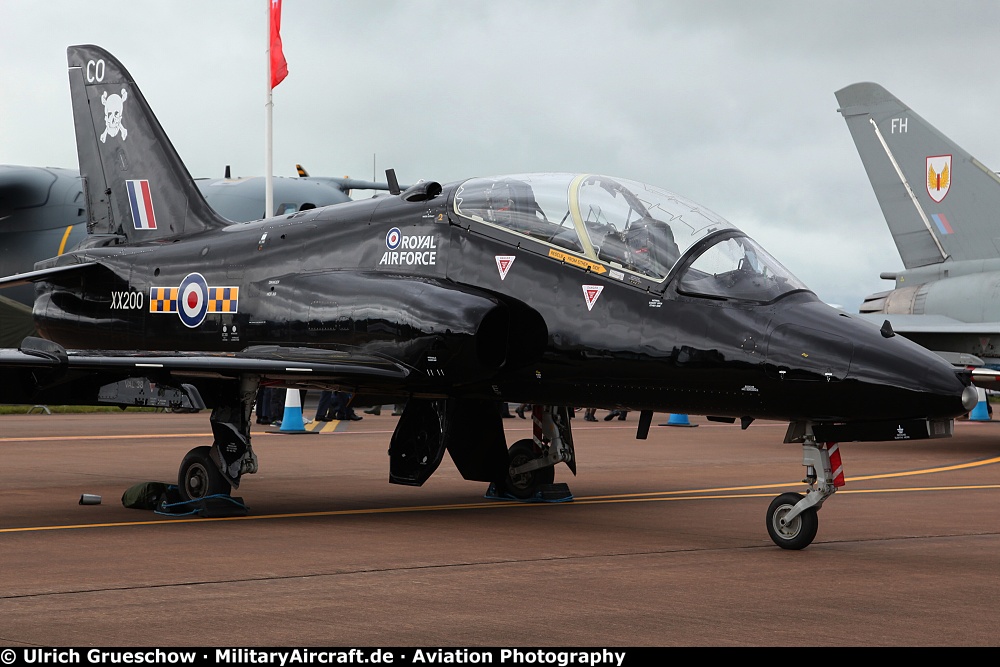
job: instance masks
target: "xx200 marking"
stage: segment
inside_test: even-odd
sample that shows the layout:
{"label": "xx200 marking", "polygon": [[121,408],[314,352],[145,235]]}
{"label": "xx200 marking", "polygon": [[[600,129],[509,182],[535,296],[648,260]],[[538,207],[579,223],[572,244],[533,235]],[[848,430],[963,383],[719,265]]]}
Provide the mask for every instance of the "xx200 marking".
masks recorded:
{"label": "xx200 marking", "polygon": [[142,309],[144,304],[144,293],[135,291],[113,291],[111,294],[111,309],[124,310],[135,310]]}

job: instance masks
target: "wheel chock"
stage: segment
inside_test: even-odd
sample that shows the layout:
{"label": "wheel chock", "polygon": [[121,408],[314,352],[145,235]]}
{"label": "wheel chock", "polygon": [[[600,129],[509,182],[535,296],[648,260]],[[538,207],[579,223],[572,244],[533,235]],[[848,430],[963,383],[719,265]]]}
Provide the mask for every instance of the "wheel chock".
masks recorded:
{"label": "wheel chock", "polygon": [[552,484],[541,485],[537,495],[541,501],[548,502],[560,502],[572,500],[573,496],[569,488],[567,483],[554,483]]}
{"label": "wheel chock", "polygon": [[543,502],[564,502],[573,500],[573,496],[567,483],[557,483],[540,485],[538,491],[532,496],[528,498],[519,498],[505,492],[501,493],[498,489],[496,483],[491,483],[484,497],[487,499],[496,500],[514,501],[526,503]]}
{"label": "wheel chock", "polygon": [[233,497],[223,494],[219,494],[196,500],[173,502],[164,494],[161,498],[155,511],[156,514],[177,518],[195,515],[204,518],[216,518],[248,516],[248,508],[241,497]]}
{"label": "wheel chock", "polygon": [[248,516],[248,509],[241,497],[217,496],[212,496],[204,499],[198,504],[202,505],[196,510],[199,516],[205,518],[214,518]]}

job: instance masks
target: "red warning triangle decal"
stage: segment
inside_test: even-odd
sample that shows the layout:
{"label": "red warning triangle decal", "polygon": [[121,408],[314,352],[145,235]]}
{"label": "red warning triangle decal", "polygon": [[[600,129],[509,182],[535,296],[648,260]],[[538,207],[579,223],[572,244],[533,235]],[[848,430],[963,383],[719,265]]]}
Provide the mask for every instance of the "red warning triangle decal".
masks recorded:
{"label": "red warning triangle decal", "polygon": [[516,256],[495,256],[497,266],[501,280],[504,280]]}
{"label": "red warning triangle decal", "polygon": [[600,295],[603,289],[603,286],[597,285],[583,285],[582,287],[589,312],[593,307]]}

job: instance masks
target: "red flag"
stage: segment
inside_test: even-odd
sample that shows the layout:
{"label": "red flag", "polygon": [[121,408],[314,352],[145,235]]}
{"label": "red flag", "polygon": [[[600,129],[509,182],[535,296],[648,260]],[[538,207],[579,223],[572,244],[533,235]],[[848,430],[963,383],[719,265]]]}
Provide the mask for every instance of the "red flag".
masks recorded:
{"label": "red flag", "polygon": [[271,0],[270,7],[270,53],[271,75],[271,87],[272,89],[280,83],[288,75],[287,64],[283,54],[280,31],[281,0]]}

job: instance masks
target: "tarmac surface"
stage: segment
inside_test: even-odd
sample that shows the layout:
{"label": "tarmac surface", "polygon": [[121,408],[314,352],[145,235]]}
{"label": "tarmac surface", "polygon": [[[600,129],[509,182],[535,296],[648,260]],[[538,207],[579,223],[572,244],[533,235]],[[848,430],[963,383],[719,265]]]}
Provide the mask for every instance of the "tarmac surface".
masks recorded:
{"label": "tarmac surface", "polygon": [[[486,484],[463,481],[448,457],[422,489],[389,485],[387,450],[396,419],[389,409],[361,421],[329,424],[330,434],[287,435],[259,425],[252,431],[261,469],[233,492],[251,508],[248,517],[224,519],[172,518],[121,506],[121,493],[137,481],[175,482],[180,459],[192,447],[210,443],[208,414],[142,413],[0,416],[0,646],[257,646],[591,647],[634,646],[998,646],[1000,637],[1000,423],[959,421],[953,438],[906,443],[844,443],[841,448],[848,484],[822,507],[817,541],[800,552],[774,547],[765,530],[765,511],[774,495],[804,488],[800,446],[781,443],[786,425],[757,421],[748,430],[691,417],[692,428],[666,427],[667,415],[655,415],[648,441],[634,440],[637,414],[625,421],[573,422],[580,476],[559,465],[555,480],[569,482],[574,501],[549,505],[485,500]],[[529,420],[505,419],[508,443],[531,435]],[[103,496],[100,505],[78,505],[83,493]]]}

